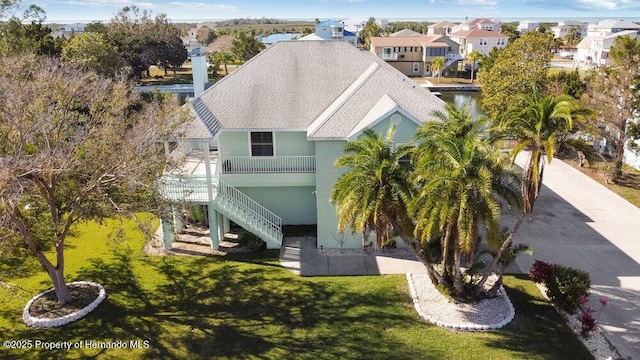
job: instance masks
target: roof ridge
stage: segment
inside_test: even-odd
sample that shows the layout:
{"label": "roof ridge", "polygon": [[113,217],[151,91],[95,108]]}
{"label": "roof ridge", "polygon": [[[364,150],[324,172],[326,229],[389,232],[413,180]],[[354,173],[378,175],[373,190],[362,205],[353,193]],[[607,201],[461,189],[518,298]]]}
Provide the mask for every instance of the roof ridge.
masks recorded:
{"label": "roof ridge", "polygon": [[335,99],[307,128],[307,136],[309,137],[314,135],[322,125],[346,103],[351,97],[381,66],[376,62],[373,62],[370,66]]}

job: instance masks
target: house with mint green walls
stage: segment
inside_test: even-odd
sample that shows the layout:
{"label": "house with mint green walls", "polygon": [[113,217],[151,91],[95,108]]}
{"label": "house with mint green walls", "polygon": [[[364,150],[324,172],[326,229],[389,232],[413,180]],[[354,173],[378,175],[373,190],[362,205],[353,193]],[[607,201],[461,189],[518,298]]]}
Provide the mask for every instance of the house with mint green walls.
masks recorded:
{"label": "house with mint green walls", "polygon": [[185,158],[181,166],[165,172],[165,194],[172,202],[172,215],[162,220],[165,246],[170,247],[176,232],[182,231],[181,204],[189,203],[207,206],[212,247],[216,249],[231,221],[262,238],[269,248],[279,248],[285,235],[281,229],[287,225],[317,225],[317,247],[338,248],[342,239],[344,247],[357,248],[362,246],[361,234],[338,234],[336,208],[329,200],[333,185],[345,170],[334,168],[335,161],[342,156],[345,144],[358,138],[368,128],[385,134],[391,125],[396,127],[394,142],[398,144],[409,143],[420,125],[433,120],[432,111],[444,111],[444,102],[400,73],[374,54],[359,50],[342,41],[283,41],[273,45],[204,92],[187,105],[194,118],[177,138],[181,145],[172,153],[172,158]]}

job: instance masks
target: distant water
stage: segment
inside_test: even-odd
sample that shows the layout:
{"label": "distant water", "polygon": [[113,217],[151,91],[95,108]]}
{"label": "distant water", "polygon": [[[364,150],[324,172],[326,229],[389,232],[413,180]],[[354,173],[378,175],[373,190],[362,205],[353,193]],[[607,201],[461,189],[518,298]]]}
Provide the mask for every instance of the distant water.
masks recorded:
{"label": "distant water", "polygon": [[451,102],[460,108],[468,104],[469,106],[469,113],[474,117],[485,114],[481,108],[481,100],[482,96],[481,92],[477,91],[442,91],[441,99],[447,102]]}
{"label": "distant water", "polygon": [[[527,20],[541,22],[558,22],[566,20],[573,20],[585,22],[596,22],[602,20],[614,18],[620,18],[618,17],[605,16],[601,17],[578,17],[566,16],[564,17],[511,17],[497,18],[503,22],[517,22]],[[422,22],[427,21],[431,22],[448,21],[462,23],[472,18],[466,18],[462,17],[460,18],[386,18],[390,22],[406,21],[417,22]],[[197,23],[209,21],[214,22],[228,20],[230,19],[219,19],[191,18],[189,19],[169,19],[175,23]],[[89,23],[92,21],[97,20],[105,22],[109,22],[109,20],[99,19],[72,20],[58,19],[47,19],[45,23]],[[306,21],[313,22],[315,18],[283,18],[280,20],[297,21]],[[640,17],[623,17],[626,21],[636,22],[640,22]],[[346,19],[347,24],[349,19],[354,17],[347,16],[345,17],[334,17],[341,19]]]}

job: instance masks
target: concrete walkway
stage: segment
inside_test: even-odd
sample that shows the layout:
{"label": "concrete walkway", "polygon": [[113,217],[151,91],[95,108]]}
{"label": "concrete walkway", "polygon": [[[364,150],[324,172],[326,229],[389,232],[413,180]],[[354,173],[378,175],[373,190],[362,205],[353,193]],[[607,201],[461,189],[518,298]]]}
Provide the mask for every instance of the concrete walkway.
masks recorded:
{"label": "concrete walkway", "polygon": [[[589,272],[592,283],[592,308],[599,309],[599,298],[606,295],[610,304],[596,315],[607,338],[618,350],[623,358],[640,359],[640,210],[598,183],[562,161],[555,159],[544,170],[544,185],[531,219],[524,222],[513,242],[529,244],[534,250],[533,256],[523,255],[516,260],[520,271],[527,272],[535,259],[571,266]],[[390,274],[412,272],[425,272],[424,267],[410,253],[402,252],[382,256],[364,255],[339,256],[322,254],[315,247],[315,242],[299,238],[288,240],[282,248],[280,258],[282,265],[293,272],[305,276]],[[504,213],[503,222],[511,227],[517,219],[516,213]],[[517,164],[524,164],[527,154],[523,153],[517,160]]]}
{"label": "concrete walkway", "polygon": [[[529,244],[534,250],[533,256],[523,255],[517,259],[517,265],[525,273],[536,259],[570,266],[589,272],[592,284],[591,306],[596,310],[600,309],[599,299],[605,295],[610,303],[604,310],[595,314],[607,338],[618,350],[623,358],[640,359],[640,210],[605,187],[562,161],[555,159],[545,167],[542,191],[535,205],[531,220],[525,220],[513,242]],[[503,221],[510,225],[515,223],[517,214],[504,214]],[[527,153],[521,153],[516,162],[521,166],[525,164]]]}

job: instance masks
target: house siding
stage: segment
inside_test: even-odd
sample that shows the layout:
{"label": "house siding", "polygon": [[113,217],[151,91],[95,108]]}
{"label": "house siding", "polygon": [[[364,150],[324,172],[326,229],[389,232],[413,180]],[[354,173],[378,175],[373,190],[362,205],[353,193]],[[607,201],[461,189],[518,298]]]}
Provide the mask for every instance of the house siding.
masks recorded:
{"label": "house siding", "polygon": [[299,187],[289,186],[287,187],[271,187],[267,188],[261,187],[238,187],[239,190],[277,215],[282,218],[283,225],[293,225],[316,224],[317,213],[316,210],[316,199],[314,195],[315,187],[311,186],[301,186]]}
{"label": "house siding", "polygon": [[[338,228],[338,222],[335,205],[331,204],[329,200],[331,191],[338,178],[344,173],[345,169],[336,169],[334,166],[335,161],[344,154],[343,149],[347,141],[319,141],[316,143],[317,165],[316,179],[317,215],[318,232],[317,241],[317,246],[327,248],[336,248],[340,247],[337,241],[339,237]],[[345,235],[348,238],[343,247],[348,248],[361,248],[361,239],[348,233]]]}
{"label": "house siding", "polygon": [[250,156],[250,152],[249,139],[248,132],[240,131],[223,131],[219,137],[219,150],[221,156]]}
{"label": "house siding", "polygon": [[[402,121],[396,126],[394,138],[394,144],[399,144],[410,143],[414,136],[418,127],[416,123],[400,113],[402,117]],[[371,128],[376,132],[385,135],[391,125],[390,118],[389,116]]]}
{"label": "house siding", "polygon": [[315,143],[307,140],[307,136],[306,132],[291,131],[291,132],[275,132],[276,154],[278,156],[311,156],[315,155]]}

